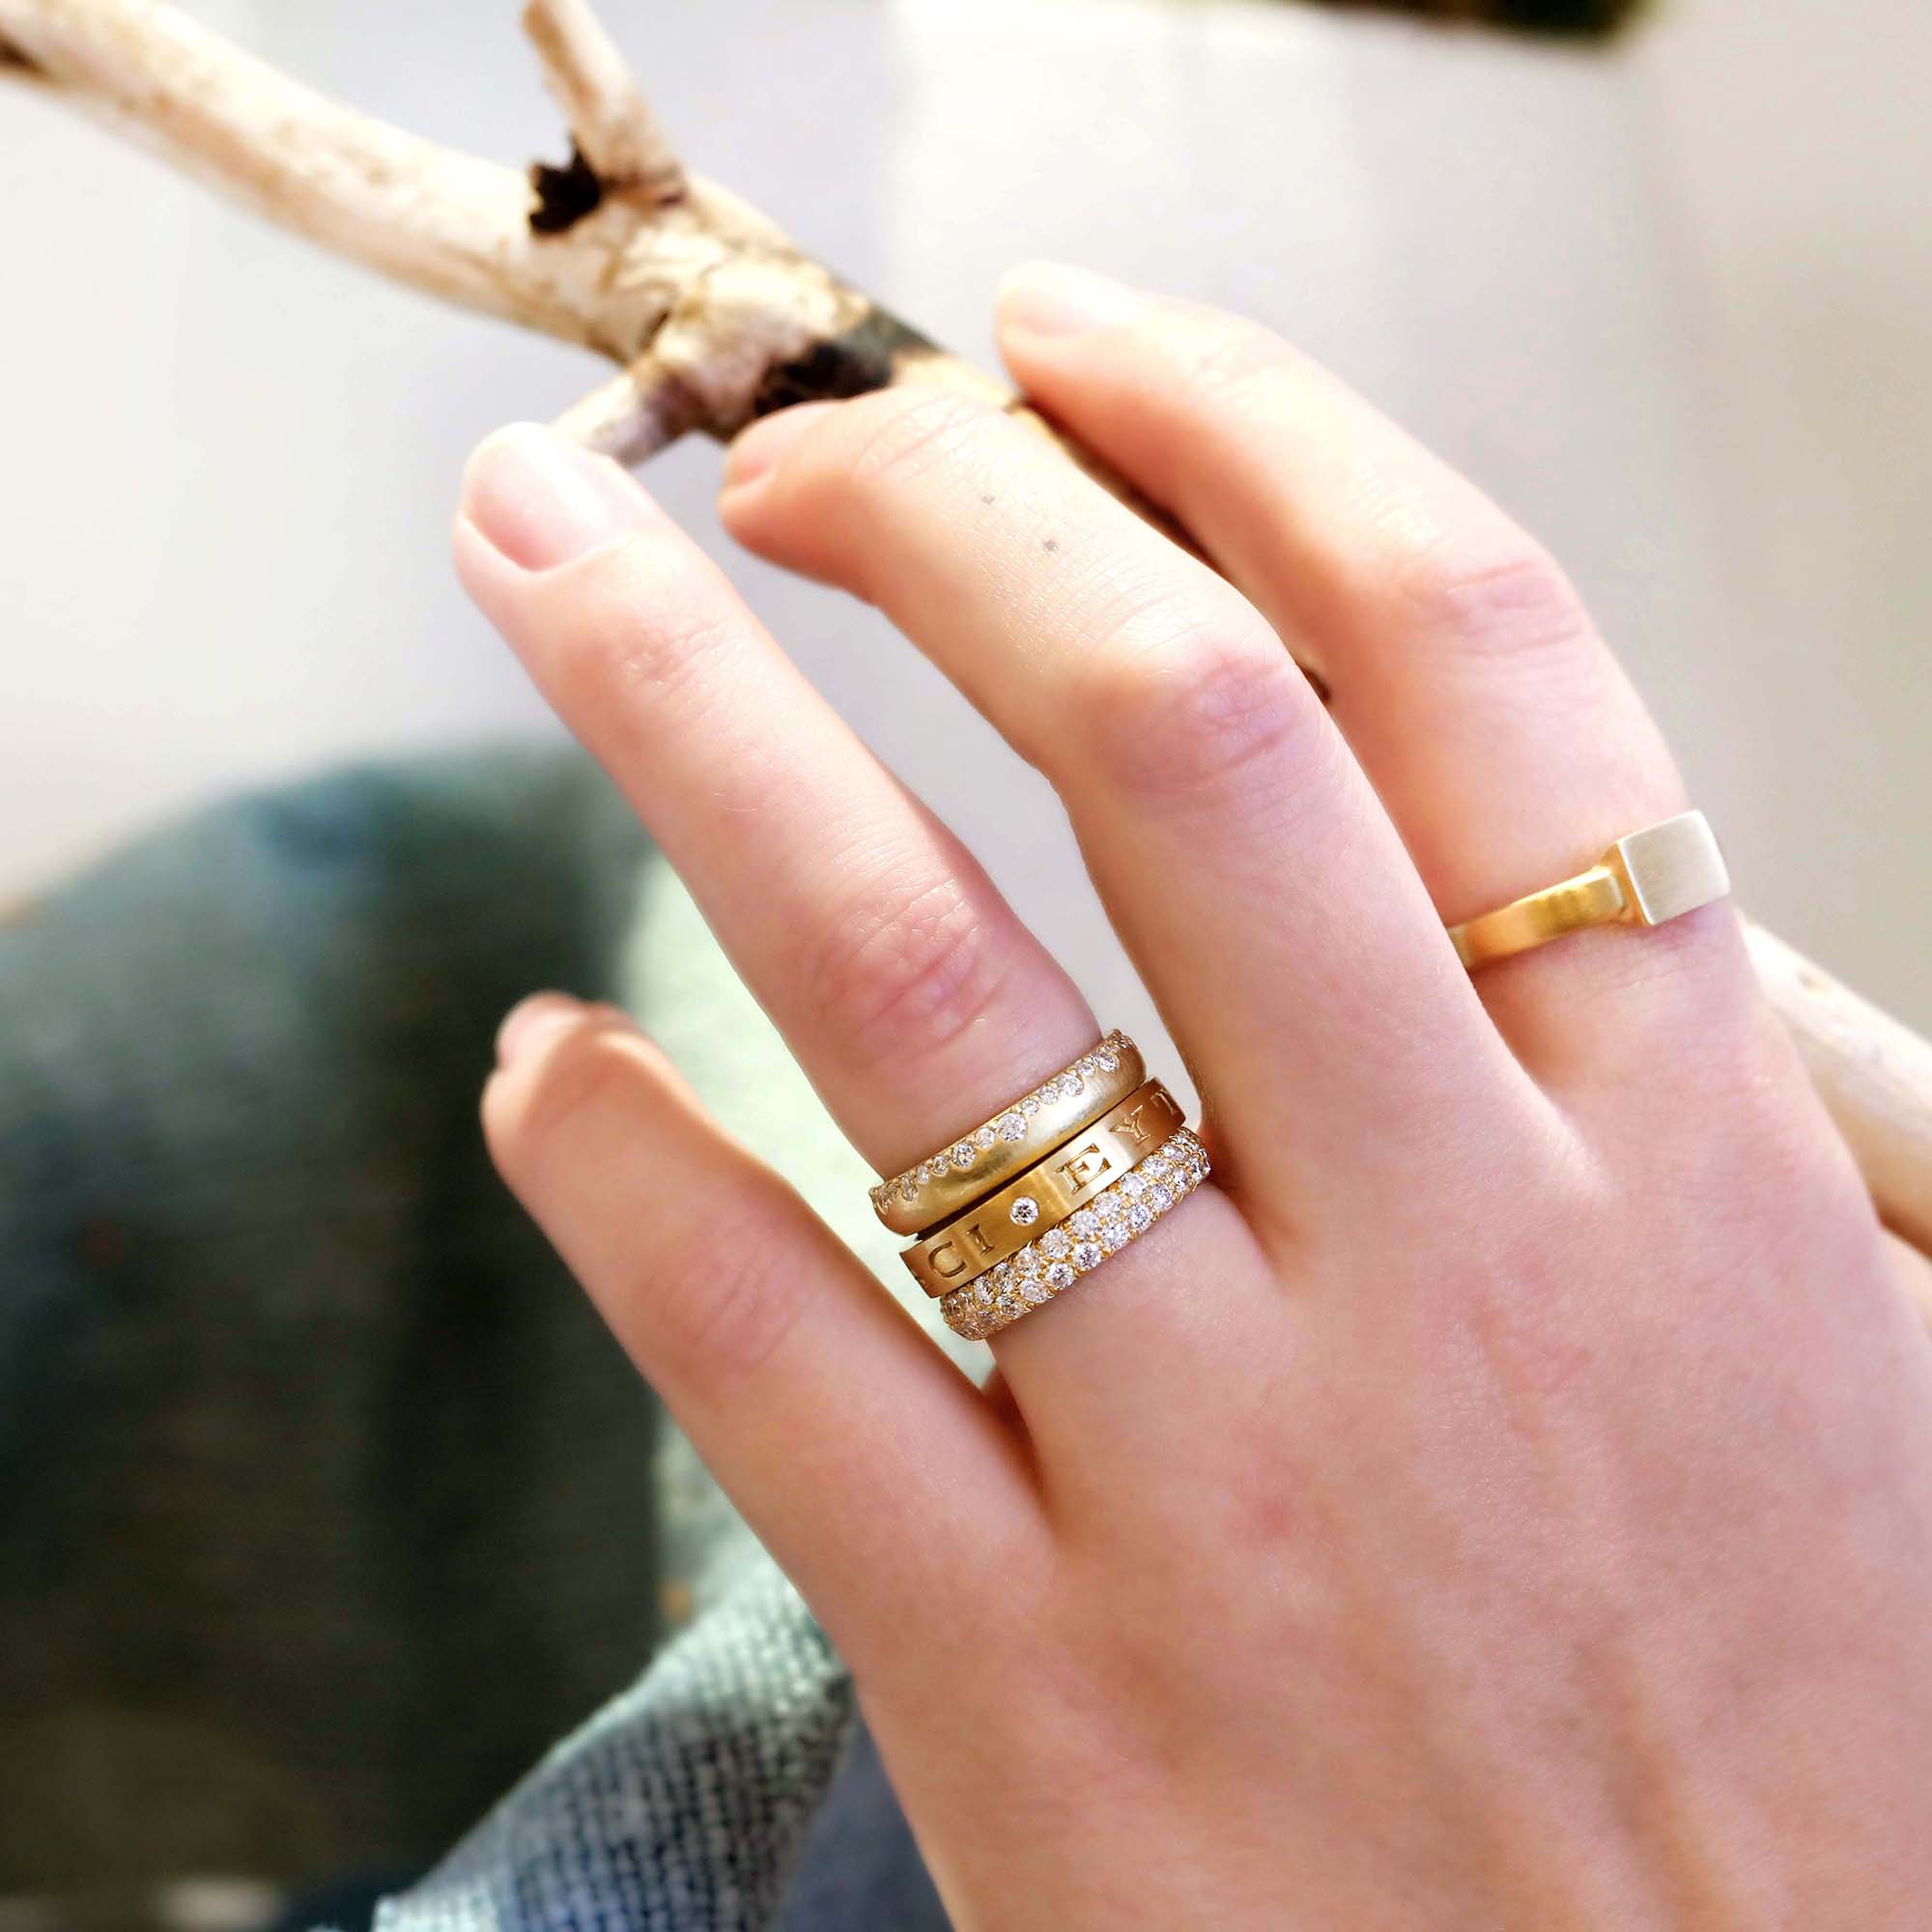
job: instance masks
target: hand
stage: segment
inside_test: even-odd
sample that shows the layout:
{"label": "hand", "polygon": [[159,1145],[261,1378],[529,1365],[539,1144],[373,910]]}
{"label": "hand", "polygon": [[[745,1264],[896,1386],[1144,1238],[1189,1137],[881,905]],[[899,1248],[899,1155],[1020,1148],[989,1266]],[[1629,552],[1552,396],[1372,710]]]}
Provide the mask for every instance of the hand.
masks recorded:
{"label": "hand", "polygon": [[[1553,563],[1482,497],[1263,329],[1068,271],[1031,270],[1007,289],[1004,352],[1031,396],[1187,526],[1225,575],[1183,554],[1014,420],[943,394],[901,391],[769,417],[731,451],[724,515],[753,550],[879,604],[1059,789],[1105,904],[1205,1094],[1216,1179],[1090,1277],[1000,1335],[987,1394],[957,1374],[778,1178],[722,1137],[656,1050],[617,1015],[548,995],[507,1021],[484,1116],[497,1162],[840,1647],[938,1886],[960,1928],[1907,1927],[1932,1911],[1932,1350],[1890,1277],[1866,1195],[1755,986],[1729,909],[1581,935],[1468,977],[1442,927],[1567,875],[1686,803],[1667,750]],[[1089,1045],[1102,1029],[962,847],[865,752],[701,555],[617,469],[522,429],[490,441],[471,468],[456,541],[463,577],[561,714],[623,786],[855,1144],[887,1175],[990,1114]],[[1326,709],[1283,642],[1331,687]]]}

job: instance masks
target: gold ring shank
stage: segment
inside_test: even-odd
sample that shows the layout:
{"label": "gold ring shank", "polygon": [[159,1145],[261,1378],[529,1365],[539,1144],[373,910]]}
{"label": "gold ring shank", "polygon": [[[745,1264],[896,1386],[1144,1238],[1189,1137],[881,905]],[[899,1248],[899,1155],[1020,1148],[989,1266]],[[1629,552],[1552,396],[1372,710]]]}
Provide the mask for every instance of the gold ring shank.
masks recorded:
{"label": "gold ring shank", "polygon": [[1180,1106],[1158,1080],[1148,1081],[1098,1120],[1056,1149],[1019,1178],[901,1252],[904,1264],[928,1295],[943,1296],[965,1286],[1057,1225],[1131,1168],[1185,1123]]}
{"label": "gold ring shank", "polygon": [[1591,927],[1618,923],[1656,926],[1729,895],[1730,876],[1705,814],[1693,810],[1620,838],[1595,866],[1577,876],[1448,929],[1464,968],[1472,970]]}
{"label": "gold ring shank", "polygon": [[1142,1056],[1130,1038],[1116,1030],[1038,1086],[980,1125],[902,1174],[881,1182],[869,1194],[876,1213],[886,1227],[903,1236],[930,1232],[1068,1141],[1137,1090],[1148,1079]]}

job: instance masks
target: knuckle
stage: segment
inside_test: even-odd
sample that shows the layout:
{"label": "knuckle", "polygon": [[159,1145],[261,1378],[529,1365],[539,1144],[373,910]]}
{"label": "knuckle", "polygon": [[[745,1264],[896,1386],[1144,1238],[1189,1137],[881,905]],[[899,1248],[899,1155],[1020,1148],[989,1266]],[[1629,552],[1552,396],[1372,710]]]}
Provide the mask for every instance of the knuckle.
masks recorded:
{"label": "knuckle", "polygon": [[810,1270],[799,1264],[798,1242],[776,1230],[761,1230],[754,1216],[735,1215],[729,1239],[723,1239],[711,1222],[665,1234],[650,1253],[648,1278],[632,1284],[628,1296],[637,1310],[654,1369],[670,1379],[716,1393],[744,1380],[772,1361],[799,1322],[810,1294]]}
{"label": "knuckle", "polygon": [[1312,693],[1281,641],[1256,620],[1182,620],[1130,641],[1120,639],[1094,656],[1068,712],[1086,725],[1083,735],[1106,781],[1117,788],[1159,799],[1209,793],[1222,799],[1249,774],[1275,778],[1308,737],[1320,712]]}
{"label": "knuckle", "polygon": [[1442,639],[1471,655],[1506,658],[1568,647],[1589,634],[1590,624],[1577,590],[1556,561],[1523,532],[1508,528],[1479,535],[1462,532],[1406,551],[1395,567],[1394,590],[1400,621],[1427,636]]}
{"label": "knuckle", "polygon": [[867,494],[888,483],[896,487],[912,482],[972,446],[1000,417],[998,412],[983,402],[947,390],[887,389],[849,404],[845,428],[849,441],[834,470],[854,493]]}
{"label": "knuckle", "polygon": [[1273,383],[1295,364],[1295,352],[1283,339],[1260,324],[1244,318],[1218,313],[1180,312],[1168,323],[1168,348],[1182,382],[1190,390],[1217,402],[1248,393],[1257,383]]}
{"label": "knuckle", "polygon": [[614,688],[653,703],[701,686],[710,668],[742,635],[742,621],[731,602],[685,560],[643,551],[626,554],[621,570],[583,606],[568,635],[567,649],[574,676],[605,693]]}
{"label": "knuckle", "polygon": [[931,1051],[964,1031],[993,1004],[1005,976],[1005,949],[983,913],[956,881],[947,877],[912,888],[884,881],[855,898],[805,959],[802,993],[810,1023],[848,1051],[870,1060]]}

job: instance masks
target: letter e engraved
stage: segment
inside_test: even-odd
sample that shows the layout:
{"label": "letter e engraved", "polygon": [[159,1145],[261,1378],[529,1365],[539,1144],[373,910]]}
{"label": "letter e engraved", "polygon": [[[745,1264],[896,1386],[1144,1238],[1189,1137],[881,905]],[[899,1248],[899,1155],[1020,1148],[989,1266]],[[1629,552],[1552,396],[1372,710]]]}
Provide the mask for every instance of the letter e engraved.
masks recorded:
{"label": "letter e engraved", "polygon": [[1059,1170],[1064,1177],[1069,1193],[1076,1194],[1093,1186],[1102,1176],[1111,1171],[1111,1163],[1099,1149],[1097,1143],[1090,1143],[1089,1147],[1071,1159],[1060,1163]]}
{"label": "letter e engraved", "polygon": [[[967,1258],[958,1252],[956,1244],[952,1238],[930,1252],[928,1263],[934,1273],[944,1279],[951,1279],[963,1272],[968,1264]],[[951,1256],[952,1265],[947,1265],[942,1258]]]}

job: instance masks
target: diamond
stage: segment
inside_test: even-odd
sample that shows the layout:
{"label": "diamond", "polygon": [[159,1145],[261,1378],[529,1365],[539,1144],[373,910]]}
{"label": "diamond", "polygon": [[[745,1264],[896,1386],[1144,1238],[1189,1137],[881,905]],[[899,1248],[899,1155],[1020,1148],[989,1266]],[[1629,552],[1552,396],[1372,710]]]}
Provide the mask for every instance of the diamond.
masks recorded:
{"label": "diamond", "polygon": [[1060,1076],[1058,1084],[1062,1094],[1070,1097],[1082,1092],[1085,1083],[1083,1077],[1077,1070],[1069,1069]]}
{"label": "diamond", "polygon": [[996,1144],[997,1134],[993,1125],[987,1124],[978,1129],[973,1138],[976,1147],[982,1151],[992,1148]]}
{"label": "diamond", "polygon": [[1155,1214],[1165,1213],[1174,1207],[1176,1198],[1170,1188],[1163,1184],[1158,1184],[1151,1189],[1147,1199]]}
{"label": "diamond", "polygon": [[1148,1207],[1136,1201],[1128,1209],[1126,1219],[1129,1227],[1135,1235],[1144,1232],[1152,1223],[1153,1215]]}
{"label": "diamond", "polygon": [[970,1169],[976,1159],[976,1150],[971,1140],[962,1140],[954,1145],[950,1151],[950,1159],[953,1168],[962,1173]]}
{"label": "diamond", "polygon": [[1027,1125],[1024,1116],[1016,1111],[1009,1111],[1001,1118],[997,1124],[998,1139],[1009,1143],[1018,1143],[1026,1137]]}
{"label": "diamond", "polygon": [[1049,1290],[1057,1292],[1071,1286],[1077,1277],[1074,1267],[1065,1262],[1056,1262],[1046,1271],[1044,1279]]}
{"label": "diamond", "polygon": [[1084,1272],[1096,1267],[1105,1258],[1103,1249],[1095,1242],[1089,1240],[1081,1242],[1073,1248],[1071,1259],[1075,1267]]}
{"label": "diamond", "polygon": [[943,1154],[922,1162],[917,1172],[920,1182],[930,1182],[936,1176],[945,1172],[945,1160]]}
{"label": "diamond", "polygon": [[1019,1226],[1029,1226],[1037,1221],[1039,1210],[1037,1202],[1032,1197],[1022,1195],[1013,1202],[1009,1210],[1011,1220]]}
{"label": "diamond", "polygon": [[1072,1246],[1070,1237],[1065,1228],[1055,1228],[1040,1237],[1037,1246],[1049,1259],[1057,1261],[1065,1258]]}
{"label": "diamond", "polygon": [[1038,1274],[1043,1264],[1036,1248],[1029,1246],[1012,1260],[1011,1264],[1015,1278],[1031,1277]]}
{"label": "diamond", "polygon": [[1138,1172],[1128,1172],[1117,1184],[1121,1193],[1130,1200],[1137,1200],[1147,1192],[1147,1183]]}
{"label": "diamond", "polygon": [[1079,1238],[1091,1238],[1099,1227],[1100,1217],[1092,1208],[1082,1208],[1070,1215],[1065,1225],[1070,1234]]}
{"label": "diamond", "polygon": [[1030,1094],[1020,1104],[1020,1111],[1029,1118],[1037,1116],[1040,1110],[1042,1102],[1039,1094]]}
{"label": "diamond", "polygon": [[1096,1070],[1096,1063],[1092,1057],[1084,1057],[1075,1063],[1073,1070],[1082,1079],[1092,1077]]}
{"label": "diamond", "polygon": [[1046,1283],[1037,1279],[1030,1279],[1021,1290],[1021,1297],[1028,1305],[1037,1306],[1049,1299],[1052,1290]]}
{"label": "diamond", "polygon": [[908,1174],[899,1180],[899,1193],[902,1201],[910,1205],[916,1198],[919,1188],[919,1179],[915,1174]]}
{"label": "diamond", "polygon": [[1139,1170],[1148,1180],[1158,1180],[1166,1179],[1170,1172],[1170,1163],[1162,1153],[1156,1152],[1143,1162]]}
{"label": "diamond", "polygon": [[1118,1069],[1120,1064],[1117,1055],[1112,1051],[1104,1048],[1094,1053],[1093,1060],[1095,1068],[1104,1073],[1112,1073]]}

